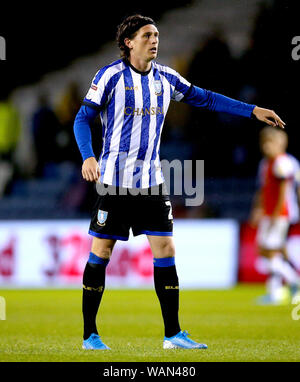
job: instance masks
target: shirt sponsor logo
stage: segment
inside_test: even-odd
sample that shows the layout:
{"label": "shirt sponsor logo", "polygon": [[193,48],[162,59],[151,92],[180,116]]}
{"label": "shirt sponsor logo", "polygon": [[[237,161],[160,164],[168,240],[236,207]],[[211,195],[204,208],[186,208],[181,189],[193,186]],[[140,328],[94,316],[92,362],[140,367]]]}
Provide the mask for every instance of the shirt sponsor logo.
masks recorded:
{"label": "shirt sponsor logo", "polygon": [[141,108],[125,107],[124,110],[124,114],[127,115],[135,115],[139,116],[150,115],[155,115],[164,114],[164,112],[163,107],[159,107]]}
{"label": "shirt sponsor logo", "polygon": [[125,89],[125,91],[129,91],[132,90],[137,91],[138,90],[138,86],[136,86],[132,87],[134,86],[130,87],[126,86]]}

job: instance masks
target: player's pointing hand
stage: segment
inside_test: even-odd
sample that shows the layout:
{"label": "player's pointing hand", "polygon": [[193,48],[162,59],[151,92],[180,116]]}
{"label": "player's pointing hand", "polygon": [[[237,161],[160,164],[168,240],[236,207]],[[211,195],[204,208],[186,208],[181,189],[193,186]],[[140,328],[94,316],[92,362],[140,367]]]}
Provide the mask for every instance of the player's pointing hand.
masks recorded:
{"label": "player's pointing hand", "polygon": [[93,157],[89,157],[83,162],[82,169],[82,175],[85,180],[93,182],[98,180],[100,175],[100,171],[99,166],[95,158]]}
{"label": "player's pointing hand", "polygon": [[272,110],[266,109],[256,106],[253,110],[253,115],[255,115],[257,119],[265,123],[274,127],[279,126],[277,127],[284,128],[285,124],[276,113]]}

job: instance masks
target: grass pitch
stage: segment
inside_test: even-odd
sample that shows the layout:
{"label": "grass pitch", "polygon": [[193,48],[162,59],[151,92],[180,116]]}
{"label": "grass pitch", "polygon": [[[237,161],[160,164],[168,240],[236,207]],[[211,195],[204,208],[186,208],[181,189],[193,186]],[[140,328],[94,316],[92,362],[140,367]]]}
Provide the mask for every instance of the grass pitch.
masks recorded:
{"label": "grass pitch", "polygon": [[172,362],[249,361],[300,361],[300,320],[292,320],[292,311],[295,305],[275,306],[259,306],[255,304],[256,297],[264,293],[264,286],[238,286],[231,290],[225,291],[196,290],[182,290],[180,297],[180,318],[182,330],[187,330],[193,339],[208,344],[208,350],[162,350],[163,328],[159,304],[155,292],[151,290],[105,290],[98,318],[99,331],[103,341],[113,350],[109,351],[89,351],[81,349],[82,338],[81,290],[1,290],[0,295],[6,299],[6,321],[0,321],[0,361],[39,362],[63,361],[68,362],[115,362],[129,362],[168,361]]}

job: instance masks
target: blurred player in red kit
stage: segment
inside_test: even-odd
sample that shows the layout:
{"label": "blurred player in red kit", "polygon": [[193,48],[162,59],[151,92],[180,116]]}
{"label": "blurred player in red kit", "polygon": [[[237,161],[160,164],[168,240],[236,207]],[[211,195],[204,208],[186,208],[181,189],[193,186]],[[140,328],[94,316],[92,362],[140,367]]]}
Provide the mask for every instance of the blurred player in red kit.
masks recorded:
{"label": "blurred player in red kit", "polygon": [[286,252],[286,245],[287,235],[290,223],[295,220],[295,214],[298,215],[298,206],[293,202],[293,198],[295,179],[295,166],[293,157],[286,153],[288,138],[286,133],[281,129],[268,126],[263,129],[260,134],[260,147],[264,157],[260,163],[258,175],[260,187],[256,194],[250,220],[253,225],[258,225],[257,242],[259,254],[265,258],[265,263],[269,276],[267,283],[267,295],[260,300],[261,303],[280,304],[283,298],[282,291],[282,281],[284,280],[290,288],[292,296],[297,293],[300,283],[300,279],[298,274],[294,267],[288,259]]}

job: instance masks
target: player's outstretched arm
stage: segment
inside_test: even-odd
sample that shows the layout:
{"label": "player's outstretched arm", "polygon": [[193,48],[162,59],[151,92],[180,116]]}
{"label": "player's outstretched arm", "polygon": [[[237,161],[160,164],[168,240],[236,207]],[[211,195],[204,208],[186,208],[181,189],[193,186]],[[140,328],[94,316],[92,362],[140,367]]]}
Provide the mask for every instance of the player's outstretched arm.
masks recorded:
{"label": "player's outstretched arm", "polygon": [[266,123],[267,124],[273,126],[273,127],[278,126],[281,128],[285,128],[285,124],[276,113],[272,110],[267,109],[256,106],[255,107],[252,112],[253,115],[259,120]]}
{"label": "player's outstretched arm", "polygon": [[191,85],[184,97],[182,101],[193,106],[204,108],[216,112],[224,112],[230,114],[249,118],[253,115],[259,120],[269,125],[284,128],[285,124],[276,113],[272,110],[262,108],[255,105],[248,104],[214,92]]}

